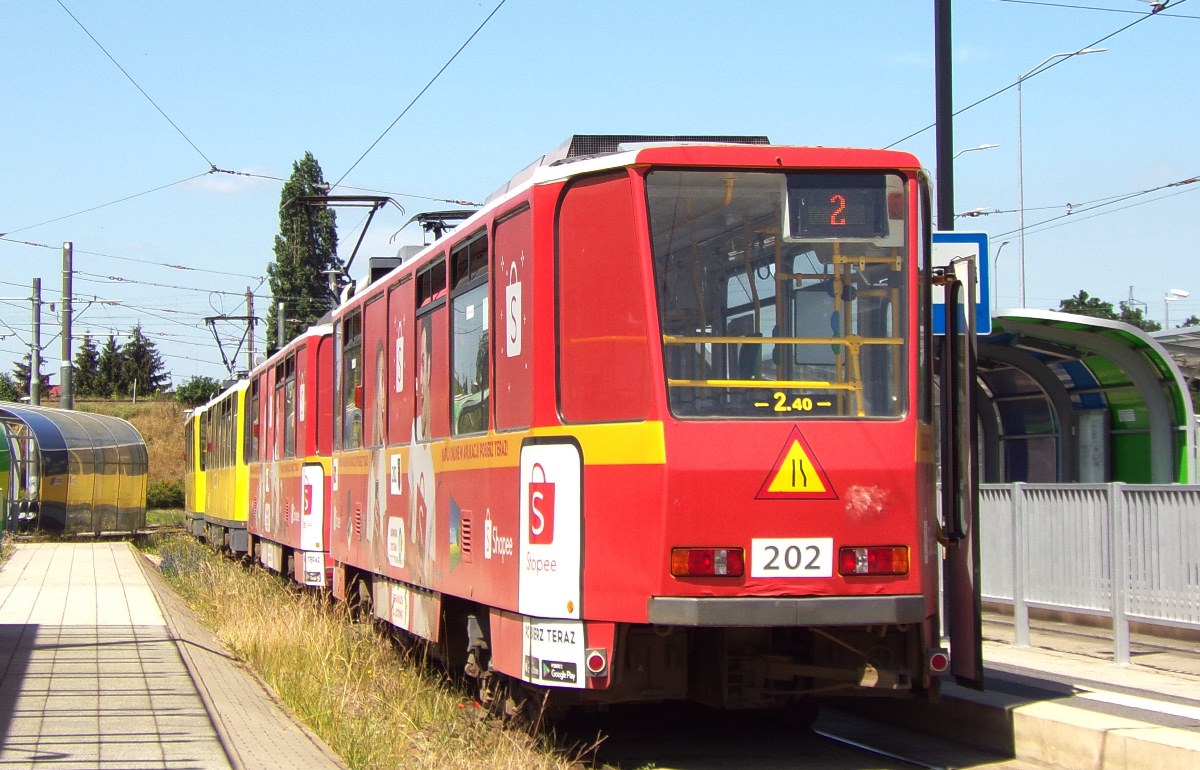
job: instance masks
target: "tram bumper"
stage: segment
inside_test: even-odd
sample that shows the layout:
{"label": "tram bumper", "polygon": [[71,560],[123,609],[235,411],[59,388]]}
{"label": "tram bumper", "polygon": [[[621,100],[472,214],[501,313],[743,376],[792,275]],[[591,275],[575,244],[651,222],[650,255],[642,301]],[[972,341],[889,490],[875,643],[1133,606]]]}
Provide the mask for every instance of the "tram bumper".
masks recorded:
{"label": "tram bumper", "polygon": [[920,623],[926,619],[926,599],[920,595],[894,596],[773,597],[650,597],[648,607],[648,621],[654,625],[761,627],[799,626],[847,626]]}

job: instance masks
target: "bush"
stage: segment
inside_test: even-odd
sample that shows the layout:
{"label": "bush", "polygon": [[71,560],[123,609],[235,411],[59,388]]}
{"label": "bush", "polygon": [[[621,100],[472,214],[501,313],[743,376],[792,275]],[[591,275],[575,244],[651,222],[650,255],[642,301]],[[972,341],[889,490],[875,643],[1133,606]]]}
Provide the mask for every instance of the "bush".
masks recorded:
{"label": "bush", "polygon": [[147,508],[152,509],[175,508],[183,508],[185,503],[185,496],[182,482],[173,480],[155,481],[149,484],[147,492]]}

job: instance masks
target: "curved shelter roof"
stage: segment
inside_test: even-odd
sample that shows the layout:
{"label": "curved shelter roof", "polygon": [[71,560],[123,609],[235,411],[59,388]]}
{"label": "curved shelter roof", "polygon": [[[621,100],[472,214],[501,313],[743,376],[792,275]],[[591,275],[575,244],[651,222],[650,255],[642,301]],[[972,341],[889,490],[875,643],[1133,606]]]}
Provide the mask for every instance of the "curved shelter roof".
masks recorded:
{"label": "curved shelter roof", "polygon": [[0,402],[0,417],[12,451],[12,481],[9,504],[9,522],[32,529],[69,534],[137,531],[145,527],[148,457],[143,439],[131,424],[116,417]]}
{"label": "curved shelter roof", "polygon": [[1164,347],[1145,332],[1122,322],[1050,311],[1023,309],[1002,311],[993,321],[993,333],[979,338],[979,383],[984,390],[981,411],[985,450],[985,479],[990,481],[1196,483],[1196,425],[1186,381]]}

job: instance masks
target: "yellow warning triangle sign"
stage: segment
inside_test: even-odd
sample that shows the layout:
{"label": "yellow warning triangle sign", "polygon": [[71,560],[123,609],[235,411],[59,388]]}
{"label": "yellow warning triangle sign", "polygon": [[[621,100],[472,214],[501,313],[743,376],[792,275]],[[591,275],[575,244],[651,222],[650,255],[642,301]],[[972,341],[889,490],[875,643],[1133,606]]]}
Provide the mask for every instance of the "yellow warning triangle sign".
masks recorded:
{"label": "yellow warning triangle sign", "polygon": [[773,468],[765,480],[757,495],[757,499],[838,499],[827,476],[796,426],[792,431]]}

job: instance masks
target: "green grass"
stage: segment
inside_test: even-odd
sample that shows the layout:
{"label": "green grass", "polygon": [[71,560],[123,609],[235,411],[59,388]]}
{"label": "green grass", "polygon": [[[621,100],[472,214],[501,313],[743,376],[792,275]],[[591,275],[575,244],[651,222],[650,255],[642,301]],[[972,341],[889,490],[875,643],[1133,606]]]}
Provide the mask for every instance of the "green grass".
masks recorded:
{"label": "green grass", "polygon": [[184,523],[184,511],[181,509],[147,509],[147,526],[156,528],[181,527]]}
{"label": "green grass", "polygon": [[343,605],[331,603],[325,595],[300,591],[259,570],[245,569],[184,535],[164,535],[153,544],[162,559],[162,573],[181,596],[236,656],[244,660],[280,697],[293,713],[318,735],[354,770],[381,768],[485,768],[558,769],[572,767],[572,760],[543,740],[516,731],[499,729],[475,704],[427,666],[409,659],[369,624],[351,623]]}

